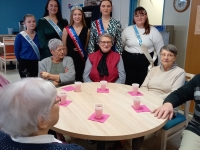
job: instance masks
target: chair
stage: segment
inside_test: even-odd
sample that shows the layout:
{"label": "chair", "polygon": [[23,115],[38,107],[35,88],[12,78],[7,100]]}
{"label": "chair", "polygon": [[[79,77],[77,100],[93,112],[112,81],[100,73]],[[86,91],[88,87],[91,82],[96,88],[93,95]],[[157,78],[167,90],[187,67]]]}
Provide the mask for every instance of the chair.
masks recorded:
{"label": "chair", "polygon": [[[166,150],[166,148],[167,140],[168,140],[178,134],[182,132],[188,124],[188,117],[190,105],[190,101],[188,101],[183,105],[185,105],[184,112],[184,114],[182,114],[178,112],[176,117],[171,120],[169,120],[161,130],[161,150]],[[194,77],[194,75],[189,73],[186,73],[186,82],[187,82]]]}
{"label": "chair", "polygon": [[4,71],[6,75],[6,62],[9,61],[16,61],[16,70],[17,68],[17,60],[14,53],[14,42],[15,38],[3,37],[3,41],[4,45],[3,50],[3,55],[0,55],[1,69],[1,71],[3,67],[2,66],[4,63]]}

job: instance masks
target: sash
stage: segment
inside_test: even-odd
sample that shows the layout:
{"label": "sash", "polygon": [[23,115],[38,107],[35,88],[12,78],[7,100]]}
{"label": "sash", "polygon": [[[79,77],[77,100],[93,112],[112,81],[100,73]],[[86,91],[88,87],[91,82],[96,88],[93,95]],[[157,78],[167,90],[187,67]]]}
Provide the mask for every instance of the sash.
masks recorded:
{"label": "sash", "polygon": [[97,29],[99,35],[104,34],[102,33],[106,33],[105,32],[103,25],[101,17],[100,19],[96,20],[95,22]]}
{"label": "sash", "polygon": [[38,58],[39,61],[40,59],[40,54],[39,50],[37,46],[34,42],[25,31],[21,31],[20,34],[28,41],[26,42],[30,42],[29,43],[32,47]]}
{"label": "sash", "polygon": [[79,53],[79,54],[83,60],[84,62],[86,60],[86,56],[84,48],[77,34],[76,33],[76,32],[72,26],[68,26],[70,27],[65,27],[74,44],[77,49]]}
{"label": "sash", "polygon": [[154,50],[153,60],[148,51],[148,50],[144,44],[142,44],[143,41],[142,40],[139,33],[137,28],[136,25],[133,25],[134,30],[139,44],[144,54],[150,63],[150,65],[148,67],[149,72],[153,66],[154,68],[154,61],[156,60],[157,56],[156,52]]}
{"label": "sash", "polygon": [[60,38],[61,40],[62,38],[62,32],[60,28],[49,18],[49,16],[45,17],[44,17],[50,24],[55,30],[56,31]]}

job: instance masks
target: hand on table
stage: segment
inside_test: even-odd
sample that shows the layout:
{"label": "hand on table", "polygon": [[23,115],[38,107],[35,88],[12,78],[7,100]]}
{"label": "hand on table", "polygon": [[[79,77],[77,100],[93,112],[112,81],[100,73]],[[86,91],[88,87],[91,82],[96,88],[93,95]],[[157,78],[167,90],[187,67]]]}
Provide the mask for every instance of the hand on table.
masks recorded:
{"label": "hand on table", "polygon": [[171,120],[173,116],[173,107],[171,103],[165,103],[160,107],[151,112],[155,114],[153,115],[159,119],[161,118],[164,119],[169,118],[167,119]]}

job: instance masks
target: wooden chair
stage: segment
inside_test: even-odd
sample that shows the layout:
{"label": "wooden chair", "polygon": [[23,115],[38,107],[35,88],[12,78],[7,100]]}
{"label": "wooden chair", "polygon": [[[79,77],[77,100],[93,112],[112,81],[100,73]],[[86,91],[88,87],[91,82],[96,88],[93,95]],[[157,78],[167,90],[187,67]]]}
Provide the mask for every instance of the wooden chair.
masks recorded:
{"label": "wooden chair", "polygon": [[[161,150],[166,150],[166,148],[167,140],[168,140],[178,134],[182,132],[188,124],[188,117],[190,105],[190,101],[188,101],[183,105],[185,105],[184,108],[184,114],[178,113],[177,112],[177,116],[171,120],[169,120],[161,130]],[[186,82],[187,82],[195,76],[195,75],[187,73],[186,74]]]}
{"label": "wooden chair", "polygon": [[6,75],[6,62],[9,61],[15,61],[16,63],[16,70],[17,68],[17,60],[14,53],[14,42],[15,38],[13,38],[3,37],[3,41],[4,45],[3,49],[3,53],[4,54],[0,55],[1,71],[3,67],[2,66],[4,63],[4,71]]}

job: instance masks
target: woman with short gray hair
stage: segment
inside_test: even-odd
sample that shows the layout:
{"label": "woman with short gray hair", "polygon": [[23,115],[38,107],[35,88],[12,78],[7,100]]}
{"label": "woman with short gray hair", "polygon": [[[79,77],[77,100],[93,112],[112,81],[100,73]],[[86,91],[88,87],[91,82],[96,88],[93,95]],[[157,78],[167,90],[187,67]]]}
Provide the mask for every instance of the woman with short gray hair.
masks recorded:
{"label": "woman with short gray hair", "polygon": [[65,56],[66,54],[67,49],[66,48],[63,44],[61,40],[54,38],[55,39],[51,39],[48,43],[49,48],[52,55],[53,56],[44,59],[40,62],[39,63],[39,76],[45,79],[52,81],[53,84],[58,87],[64,85],[70,84],[74,82],[75,78],[75,72],[74,65],[73,61],[71,57]]}
{"label": "woman with short gray hair", "polygon": [[105,80],[109,82],[121,83],[125,83],[126,74],[125,74],[123,62],[122,58],[119,54],[112,51],[111,48],[113,44],[113,40],[112,36],[107,33],[104,33],[98,37],[98,42],[100,49],[94,53],[90,54],[86,62],[85,70],[84,71],[83,78],[84,82],[98,82],[102,80]]}
{"label": "woman with short gray hair", "polygon": [[170,44],[167,45],[162,47],[160,51],[161,64],[158,66],[152,68],[146,77],[141,87],[142,88],[152,92],[159,96],[164,100],[169,94],[183,85],[185,81],[185,71],[181,68],[177,66],[176,61],[177,56],[178,52],[176,47],[174,45]]}
{"label": "woman with short gray hair", "polygon": [[57,99],[57,91],[55,87],[51,82],[44,80],[40,78],[26,78],[12,84],[9,84],[3,87],[0,91],[0,149],[4,150],[5,149],[9,150],[14,149],[20,149],[24,150],[31,149],[29,150],[52,149],[56,149],[82,150],[84,149],[74,144],[61,144],[62,142],[56,139],[55,139],[53,135],[48,135],[48,130],[54,126],[58,122],[59,116],[59,105],[60,99]]}

